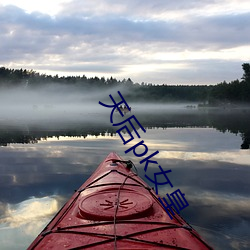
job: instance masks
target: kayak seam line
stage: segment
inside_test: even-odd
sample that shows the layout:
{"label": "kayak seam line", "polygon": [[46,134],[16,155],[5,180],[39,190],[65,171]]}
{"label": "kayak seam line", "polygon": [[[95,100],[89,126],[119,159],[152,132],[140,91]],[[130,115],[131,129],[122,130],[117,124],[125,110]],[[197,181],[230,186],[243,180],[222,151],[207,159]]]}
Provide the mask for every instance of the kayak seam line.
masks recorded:
{"label": "kayak seam line", "polygon": [[[152,221],[139,221],[123,220],[119,220],[118,219],[117,224],[147,224],[164,225],[175,226],[176,224],[164,222]],[[72,226],[66,227],[58,227],[59,230],[75,228],[87,227],[92,226],[100,226],[109,224],[113,224],[113,221],[104,221],[102,222],[94,223],[83,225]]]}
{"label": "kayak seam line", "polygon": [[[104,186],[108,186],[119,185],[122,183],[115,183],[109,184],[111,183],[106,183],[104,184],[98,184],[93,186],[87,187],[90,188],[94,188]],[[142,186],[138,184],[128,183],[126,185],[126,182],[124,185],[136,186],[140,187]],[[84,188],[83,191],[85,190]],[[82,191],[81,189],[80,191]]]}

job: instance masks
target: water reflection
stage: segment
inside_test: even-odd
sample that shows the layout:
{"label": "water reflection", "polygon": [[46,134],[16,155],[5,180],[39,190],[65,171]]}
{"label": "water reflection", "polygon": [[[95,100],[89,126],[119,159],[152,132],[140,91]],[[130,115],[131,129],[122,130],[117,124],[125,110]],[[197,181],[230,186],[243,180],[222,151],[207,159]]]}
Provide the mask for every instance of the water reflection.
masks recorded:
{"label": "water reflection", "polygon": [[[182,108],[173,110],[167,109],[146,110],[139,107],[134,109],[133,113],[140,122],[146,129],[155,128],[170,128],[177,127],[181,128],[194,127],[207,127],[214,128],[224,133],[227,131],[234,134],[239,134],[243,140],[240,143],[239,148],[244,149],[249,149],[250,141],[250,109],[240,110],[206,110],[201,109],[187,110]],[[37,143],[39,140],[54,137],[66,136],[77,137],[85,137],[89,135],[93,135],[97,136],[102,135],[104,136],[107,132],[114,136],[117,128],[112,126],[109,122],[109,114],[105,113],[81,114],[81,116],[76,116],[73,120],[68,119],[64,121],[60,119],[56,119],[33,121],[26,121],[22,120],[17,123],[16,121],[2,122],[0,124],[0,146],[6,146],[12,143],[21,143],[25,144],[30,143]],[[115,114],[115,119],[119,121],[119,114]],[[139,129],[139,125],[135,124],[135,128]]]}
{"label": "water reflection", "polygon": [[34,197],[16,204],[11,204],[9,203],[3,204],[4,207],[2,215],[0,219],[0,235],[1,249],[22,249],[30,244],[30,239],[36,237],[38,230],[42,230],[46,224],[47,220],[52,218],[62,205],[59,201],[60,201],[60,197],[50,196],[52,197],[34,198]]}
{"label": "water reflection", "polygon": [[[59,208],[58,203],[55,197],[51,196],[51,197],[36,198],[34,197],[16,204],[9,204],[9,203],[4,206],[6,206],[4,210],[5,215],[3,219],[0,220],[0,221],[3,225],[7,225],[12,228],[20,227],[21,226],[25,224],[30,224],[32,220],[33,226],[35,221],[41,222],[42,218],[45,217],[52,215],[57,212]],[[25,232],[30,234],[31,233],[30,228],[26,228]]]}
{"label": "water reflection", "polygon": [[[182,215],[217,249],[250,249],[250,201],[249,197],[250,159],[249,150],[239,150],[242,143],[243,133],[247,134],[250,123],[246,117],[243,123],[237,115],[229,118],[219,116],[222,114],[209,115],[205,112],[198,113],[195,111],[188,114],[169,112],[163,116],[159,114],[148,116],[146,113],[135,115],[147,130],[146,134],[138,130],[149,149],[150,153],[159,150],[159,154],[155,156],[158,162],[165,170],[171,169],[170,179],[175,189],[179,188],[185,193],[190,206],[182,211]],[[12,127],[4,130],[1,126],[1,138],[5,138],[7,147],[0,147],[0,235],[1,249],[25,249],[53,215],[72,194],[91,174],[110,151],[115,151],[126,159],[131,159],[136,165],[140,176],[151,185],[144,177],[144,166],[139,164],[140,159],[134,156],[132,152],[125,155],[124,151],[139,141],[139,139],[135,140],[124,146],[120,137],[116,135],[113,126],[96,121],[93,125],[78,123],[50,123],[47,127],[30,125],[25,130]],[[23,135],[30,136],[37,143],[29,144],[21,144],[14,138],[22,138]],[[171,191],[170,187],[162,186],[159,191],[162,196]],[[152,176],[156,168],[152,165],[148,169],[147,175]]]}

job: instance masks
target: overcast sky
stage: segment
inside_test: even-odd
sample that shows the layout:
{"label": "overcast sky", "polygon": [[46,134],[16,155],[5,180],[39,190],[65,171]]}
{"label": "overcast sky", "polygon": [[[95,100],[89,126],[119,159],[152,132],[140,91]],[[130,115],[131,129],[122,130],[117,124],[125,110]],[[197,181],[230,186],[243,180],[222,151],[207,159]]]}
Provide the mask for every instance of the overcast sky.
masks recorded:
{"label": "overcast sky", "polygon": [[125,0],[121,1],[115,0],[45,0],[41,1],[27,0],[0,0],[0,67],[31,69],[41,73],[65,75],[80,75],[104,77],[112,76],[121,80],[129,77],[135,82],[145,82],[157,84],[215,84],[224,80],[229,81],[236,79],[240,79],[243,73],[241,65],[245,62],[250,62],[250,0],[244,0]]}

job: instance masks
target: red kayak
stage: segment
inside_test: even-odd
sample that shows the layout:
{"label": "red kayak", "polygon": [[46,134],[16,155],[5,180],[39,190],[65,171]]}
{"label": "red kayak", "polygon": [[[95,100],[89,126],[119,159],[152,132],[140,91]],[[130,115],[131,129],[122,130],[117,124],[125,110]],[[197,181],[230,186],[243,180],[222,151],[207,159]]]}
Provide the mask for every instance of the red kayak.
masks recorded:
{"label": "red kayak", "polygon": [[75,193],[72,197],[38,236],[28,249],[104,249],[121,249],[125,250],[140,249],[190,249],[194,250],[203,249],[212,249],[190,225],[181,217],[177,214],[173,215],[172,221],[162,205],[158,200],[159,196],[131,169],[132,165],[131,161],[125,161],[115,153],[110,153],[93,174]]}

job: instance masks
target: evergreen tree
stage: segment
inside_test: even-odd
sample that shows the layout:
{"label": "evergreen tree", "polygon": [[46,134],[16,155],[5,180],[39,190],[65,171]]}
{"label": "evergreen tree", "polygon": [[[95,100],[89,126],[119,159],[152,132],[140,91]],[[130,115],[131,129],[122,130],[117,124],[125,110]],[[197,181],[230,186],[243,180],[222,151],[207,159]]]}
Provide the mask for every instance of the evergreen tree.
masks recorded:
{"label": "evergreen tree", "polygon": [[250,82],[250,64],[249,63],[245,63],[241,65],[243,66],[242,67],[244,72],[243,77],[242,76],[243,81],[248,82]]}

